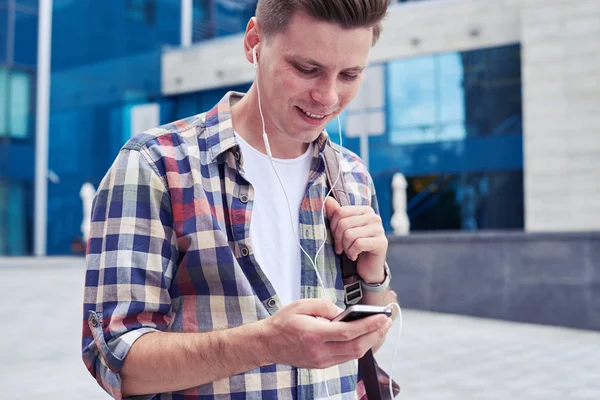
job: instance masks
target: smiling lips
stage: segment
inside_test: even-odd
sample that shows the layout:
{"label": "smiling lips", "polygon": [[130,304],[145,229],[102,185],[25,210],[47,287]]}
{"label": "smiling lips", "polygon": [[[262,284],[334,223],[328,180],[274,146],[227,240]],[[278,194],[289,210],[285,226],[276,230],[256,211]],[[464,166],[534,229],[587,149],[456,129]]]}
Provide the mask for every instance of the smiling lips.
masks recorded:
{"label": "smiling lips", "polygon": [[299,107],[298,107],[305,115],[311,118],[320,120],[324,118],[329,114],[324,115],[318,114],[314,114],[307,111]]}

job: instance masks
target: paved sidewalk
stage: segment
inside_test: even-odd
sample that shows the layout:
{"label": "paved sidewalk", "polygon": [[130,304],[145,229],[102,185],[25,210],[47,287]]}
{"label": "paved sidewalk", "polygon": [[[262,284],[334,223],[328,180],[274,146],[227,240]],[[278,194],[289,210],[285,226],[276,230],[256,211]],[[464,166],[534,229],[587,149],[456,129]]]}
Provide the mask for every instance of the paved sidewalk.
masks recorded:
{"label": "paved sidewalk", "polygon": [[[551,399],[600,400],[600,333],[567,329],[404,310],[404,328],[393,376],[402,386],[401,399],[416,400],[514,399],[525,400]],[[80,357],[81,305],[84,271],[83,260],[79,258],[57,258],[41,260],[0,258],[0,320],[2,324],[0,347],[0,385],[3,399],[86,400],[109,399],[85,370]],[[376,356],[387,371],[390,367],[398,325],[396,323],[386,344]]]}

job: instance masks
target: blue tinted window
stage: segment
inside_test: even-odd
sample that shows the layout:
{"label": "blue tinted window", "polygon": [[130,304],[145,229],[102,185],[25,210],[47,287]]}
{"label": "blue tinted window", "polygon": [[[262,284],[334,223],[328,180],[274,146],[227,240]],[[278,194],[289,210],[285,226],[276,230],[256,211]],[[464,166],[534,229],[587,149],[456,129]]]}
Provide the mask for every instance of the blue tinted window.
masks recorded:
{"label": "blue tinted window", "polygon": [[522,128],[521,75],[520,45],[512,45],[495,48],[482,49],[460,53],[448,53],[389,62],[388,108],[390,124],[390,141],[395,144],[414,144],[461,140],[473,136],[493,136],[511,134],[521,134]]}
{"label": "blue tinted window", "polygon": [[15,36],[14,59],[14,63],[20,65],[35,68],[37,61],[37,45],[38,23],[38,18],[37,14],[16,11],[15,16]]}
{"label": "blue tinted window", "polygon": [[193,23],[192,28],[193,42],[196,42],[215,37],[214,26],[212,19],[212,5],[210,1],[206,0],[193,0]]}
{"label": "blue tinted window", "polygon": [[39,5],[39,1],[37,0],[16,0],[16,4],[28,7],[37,9]]}
{"label": "blue tinted window", "polygon": [[399,61],[389,62],[389,88],[390,98],[393,109],[391,116],[391,126],[395,129],[430,129],[435,122],[436,118],[435,100],[436,94],[435,68],[434,57],[429,56]]}
{"label": "blue tinted window", "polygon": [[226,36],[238,33],[244,32],[249,19],[254,16],[257,0],[193,0],[193,41],[196,42],[220,36]]}
{"label": "blue tinted window", "polygon": [[27,254],[28,240],[28,224],[27,217],[28,197],[25,184],[18,182],[10,183],[0,181],[0,255],[22,256]]}
{"label": "blue tinted window", "polygon": [[26,249],[26,228],[27,224],[26,217],[26,198],[24,185],[19,183],[9,184],[8,203],[8,225],[10,228],[10,234],[8,235],[7,246],[8,254],[13,255],[25,255]]}
{"label": "blue tinted window", "polygon": [[462,53],[461,56],[464,67],[465,115],[465,121],[469,136],[495,136],[517,134],[522,134],[521,56],[519,44],[494,48],[482,49]]}
{"label": "blue tinted window", "polygon": [[32,120],[31,109],[31,96],[32,98],[31,74],[20,71],[12,71],[5,68],[0,68],[0,137],[4,136],[8,136],[19,139],[25,139],[29,136],[30,124]]}
{"label": "blue tinted window", "polygon": [[8,132],[8,116],[7,107],[9,103],[8,96],[9,79],[8,70],[0,67],[0,137],[7,136]]}
{"label": "blue tinted window", "polygon": [[127,0],[126,3],[127,15],[131,20],[151,25],[155,23],[156,5],[155,0]]}
{"label": "blue tinted window", "polygon": [[523,175],[521,170],[477,172],[409,177],[407,191],[407,212],[411,225],[411,231],[452,230],[465,230],[470,231],[488,229],[522,229],[524,225],[523,186]]}
{"label": "blue tinted window", "polygon": [[28,73],[16,71],[12,71],[10,75],[10,97],[9,120],[8,127],[9,135],[14,138],[23,139],[27,138],[29,134],[29,126],[31,107],[31,77]]}
{"label": "blue tinted window", "polygon": [[391,136],[392,142],[400,144],[421,143],[461,139],[465,137],[464,120],[464,107],[462,83],[462,65],[458,54],[435,55],[391,62],[389,66],[389,81],[391,120]]}
{"label": "blue tinted window", "polygon": [[5,63],[7,58],[7,38],[8,16],[8,9],[6,3],[0,2],[0,63]]}
{"label": "blue tinted window", "polygon": [[215,8],[214,22],[217,36],[225,36],[242,32],[244,32],[248,21],[254,14],[256,6],[256,0],[214,0]]}
{"label": "blue tinted window", "polygon": [[465,138],[466,132],[464,124],[465,120],[465,107],[463,83],[463,78],[464,74],[462,61],[459,53],[450,53],[437,56],[438,71],[438,81],[439,101],[437,108],[439,113],[438,128],[439,138],[443,138],[446,140],[457,140]]}

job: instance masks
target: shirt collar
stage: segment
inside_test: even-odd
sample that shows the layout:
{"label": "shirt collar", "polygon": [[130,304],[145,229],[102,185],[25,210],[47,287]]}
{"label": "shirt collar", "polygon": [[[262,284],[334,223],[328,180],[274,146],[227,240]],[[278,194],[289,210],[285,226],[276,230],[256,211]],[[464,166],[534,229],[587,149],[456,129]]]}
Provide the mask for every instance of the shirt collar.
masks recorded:
{"label": "shirt collar", "polygon": [[[231,107],[237,103],[244,95],[243,93],[231,91],[226,94],[215,106],[212,110],[208,111],[205,118],[205,126],[207,130],[207,142],[208,146],[207,150],[210,156],[212,162],[220,155],[231,149],[239,146],[234,133],[232,120]],[[316,152],[321,153],[329,141],[329,136],[324,129],[314,142],[314,147]]]}

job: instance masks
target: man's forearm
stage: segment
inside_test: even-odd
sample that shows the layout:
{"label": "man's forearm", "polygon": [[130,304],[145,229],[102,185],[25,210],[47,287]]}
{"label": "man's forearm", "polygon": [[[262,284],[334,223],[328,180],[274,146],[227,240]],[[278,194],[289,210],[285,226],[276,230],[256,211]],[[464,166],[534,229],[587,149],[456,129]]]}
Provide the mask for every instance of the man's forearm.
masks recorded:
{"label": "man's forearm", "polygon": [[269,353],[266,344],[266,334],[262,323],[258,322],[231,329],[204,333],[171,333],[159,332],[143,335],[133,345],[125,359],[121,372],[121,379],[123,397],[183,390],[245,372],[261,366],[273,363],[269,358]]}

